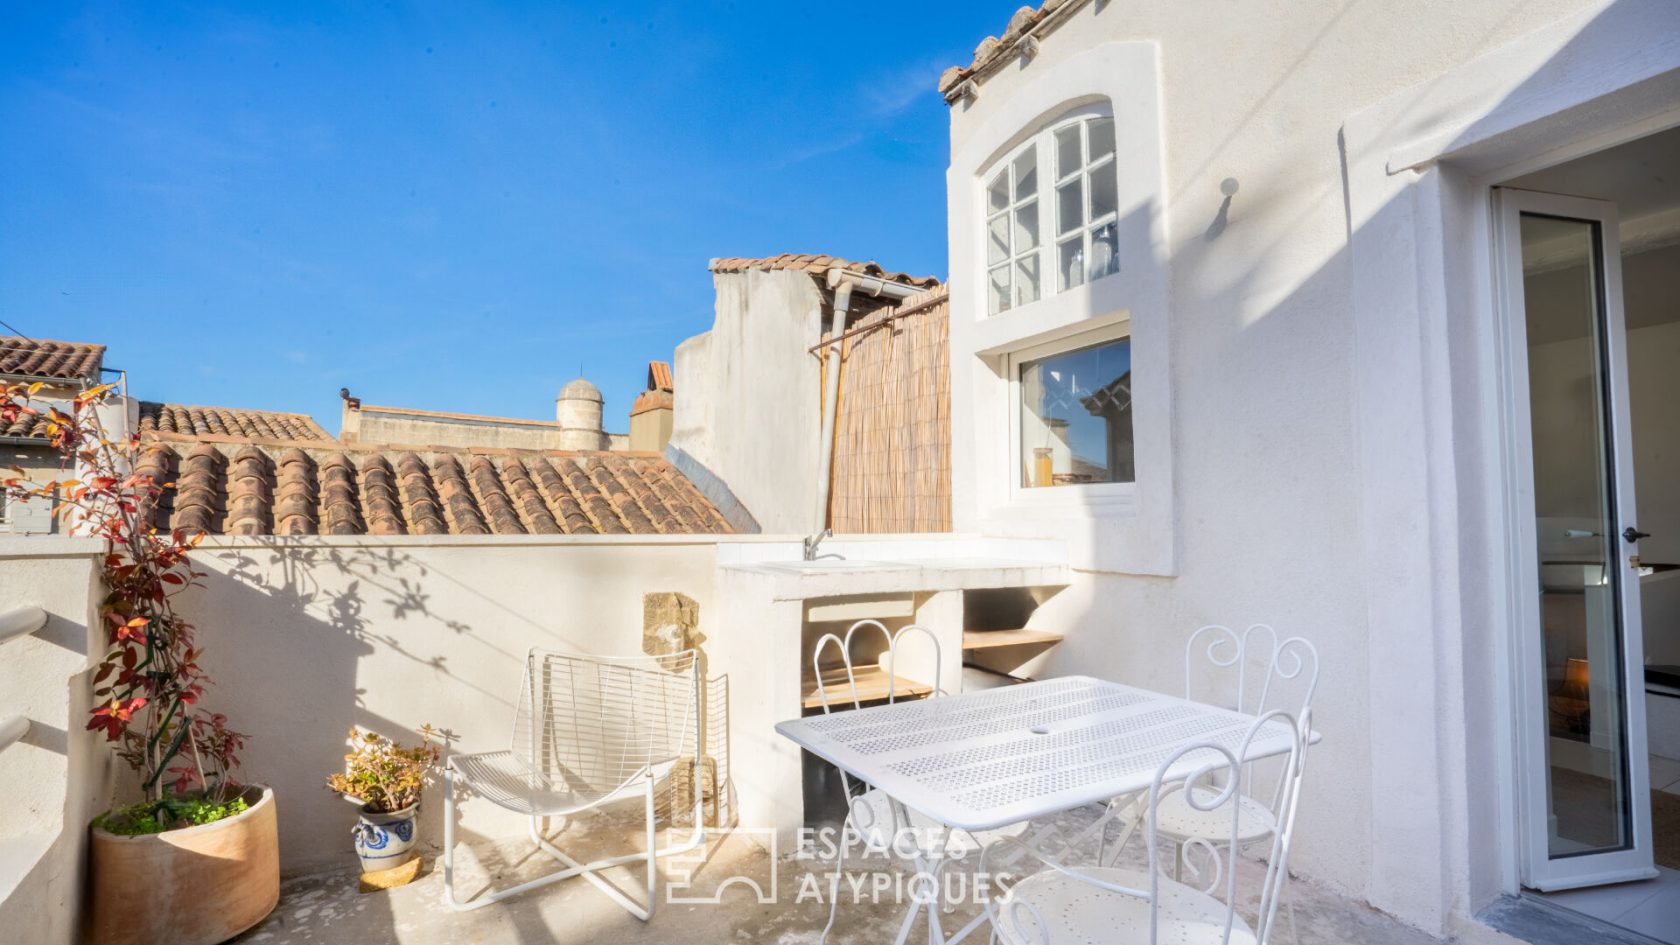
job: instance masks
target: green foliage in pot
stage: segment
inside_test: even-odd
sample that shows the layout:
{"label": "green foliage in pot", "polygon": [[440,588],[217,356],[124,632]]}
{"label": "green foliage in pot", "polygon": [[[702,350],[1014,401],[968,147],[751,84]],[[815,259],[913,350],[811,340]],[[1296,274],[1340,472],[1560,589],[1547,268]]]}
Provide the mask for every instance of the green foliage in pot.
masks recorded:
{"label": "green foliage in pot", "polygon": [[370,813],[387,813],[402,810],[419,802],[424,788],[432,779],[434,766],[442,756],[439,748],[432,743],[436,732],[429,724],[418,729],[423,739],[419,745],[403,746],[376,733],[351,728],[348,738],[350,752],[345,755],[345,772],[328,775],[327,784],[332,790],[362,803]]}
{"label": "green foliage in pot", "polygon": [[146,801],[112,811],[96,819],[94,824],[110,833],[122,836],[134,836],[159,833],[168,830],[212,823],[245,812],[250,806],[242,796],[225,802],[206,797],[178,796],[167,796],[157,801]]}

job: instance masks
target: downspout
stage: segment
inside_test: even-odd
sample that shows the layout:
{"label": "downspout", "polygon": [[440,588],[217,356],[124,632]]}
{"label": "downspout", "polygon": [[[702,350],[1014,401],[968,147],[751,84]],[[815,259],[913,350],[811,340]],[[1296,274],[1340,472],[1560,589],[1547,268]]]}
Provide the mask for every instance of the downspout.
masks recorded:
{"label": "downspout", "polygon": [[830,498],[839,387],[840,349],[848,310],[853,292],[860,291],[872,297],[884,297],[900,302],[928,290],[881,279],[846,269],[835,268],[828,271],[827,282],[833,293],[832,313],[828,335],[831,341],[827,343],[826,363],[821,430],[821,452],[814,533],[820,535],[828,526],[828,507]]}

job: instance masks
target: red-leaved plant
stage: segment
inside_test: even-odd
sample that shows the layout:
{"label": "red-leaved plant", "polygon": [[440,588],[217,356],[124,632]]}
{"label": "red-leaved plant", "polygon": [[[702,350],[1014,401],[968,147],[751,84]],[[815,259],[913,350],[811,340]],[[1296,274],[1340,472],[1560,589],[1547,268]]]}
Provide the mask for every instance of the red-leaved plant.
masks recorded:
{"label": "red-leaved plant", "polygon": [[119,756],[139,773],[147,800],[163,808],[166,787],[177,794],[195,793],[225,803],[241,790],[231,775],[246,736],[227,727],[227,719],[198,705],[209,681],[201,669],[192,626],[176,612],[171,598],[204,575],[193,568],[188,555],[203,536],[160,531],[152,525],[152,511],[167,484],[138,472],[139,434],[113,441],[103,427],[98,412],[115,385],[93,386],[65,402],[36,401],[42,384],[0,385],[0,429],[26,419],[31,427],[44,419],[50,443],[61,455],[60,471],[70,477],[48,482],[32,481],[21,467],[0,469],[0,486],[9,500],[55,502],[55,514],[70,519],[70,531],[102,538],[107,545],[101,568],[105,593],[98,608],[109,648],[94,675],[96,703],[86,729],[103,731]]}

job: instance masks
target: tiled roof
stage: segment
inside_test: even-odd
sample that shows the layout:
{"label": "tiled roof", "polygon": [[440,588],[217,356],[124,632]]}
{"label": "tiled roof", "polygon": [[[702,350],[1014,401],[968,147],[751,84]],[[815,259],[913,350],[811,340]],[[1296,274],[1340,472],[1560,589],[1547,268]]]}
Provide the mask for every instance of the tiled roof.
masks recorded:
{"label": "tiled roof", "polygon": [[99,381],[104,345],[44,340],[33,340],[17,336],[0,336],[0,374],[50,379]]}
{"label": "tiled roof", "polygon": [[959,97],[962,83],[994,65],[1007,61],[1011,55],[1031,54],[1024,41],[1043,34],[1061,20],[1084,4],[1085,0],[1045,0],[1036,8],[1029,6],[1019,7],[1009,21],[1002,37],[986,36],[975,49],[972,61],[966,66],[953,66],[945,70],[938,80],[938,90],[950,103]]}
{"label": "tiled roof", "polygon": [[663,391],[670,392],[674,391],[674,383],[671,364],[661,361],[649,361],[648,370],[647,391]]}
{"label": "tiled roof", "polygon": [[703,534],[731,532],[731,527],[696,487],[663,458],[650,453],[359,450],[336,447],[189,444],[156,439],[147,444],[138,469],[168,484],[153,515],[154,525],[196,532],[237,535],[336,535]]}
{"label": "tiled roof", "polygon": [[49,419],[45,412],[38,414],[20,414],[12,423],[0,428],[0,435],[5,437],[39,439],[44,441],[49,438],[48,425]]}
{"label": "tiled roof", "polygon": [[139,406],[139,429],[144,432],[170,433],[196,437],[209,436],[286,441],[334,441],[333,437],[309,416],[301,414],[159,403],[142,401]]}
{"label": "tiled roof", "polygon": [[829,270],[838,268],[907,285],[930,288],[939,284],[939,279],[931,276],[916,277],[900,272],[886,270],[875,262],[853,262],[829,255],[784,253],[776,256],[760,258],[729,257],[711,260],[709,267],[712,272],[740,272],[750,270],[770,271],[781,270],[805,271],[818,278],[825,276]]}

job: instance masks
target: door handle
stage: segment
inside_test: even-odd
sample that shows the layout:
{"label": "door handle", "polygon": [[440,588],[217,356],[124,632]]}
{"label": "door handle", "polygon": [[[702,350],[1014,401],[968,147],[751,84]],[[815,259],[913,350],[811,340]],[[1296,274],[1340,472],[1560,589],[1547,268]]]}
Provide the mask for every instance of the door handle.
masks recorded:
{"label": "door handle", "polygon": [[1649,533],[1642,532],[1633,526],[1628,526],[1622,533],[1622,537],[1629,543],[1635,543],[1644,538],[1650,537]]}

